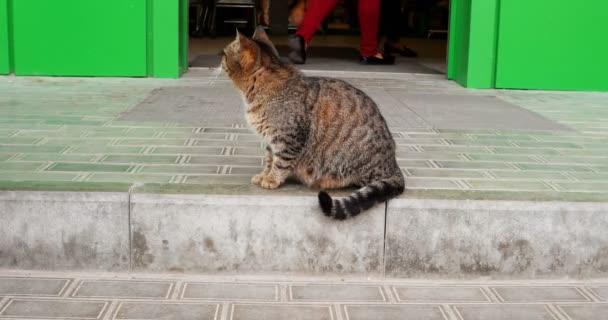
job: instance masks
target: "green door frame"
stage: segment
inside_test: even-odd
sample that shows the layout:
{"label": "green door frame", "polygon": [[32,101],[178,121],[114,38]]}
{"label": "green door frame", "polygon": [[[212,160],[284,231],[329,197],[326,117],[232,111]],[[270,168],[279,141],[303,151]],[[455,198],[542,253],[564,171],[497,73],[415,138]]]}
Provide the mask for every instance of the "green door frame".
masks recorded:
{"label": "green door frame", "polygon": [[450,25],[448,47],[448,68],[447,77],[467,87],[474,88],[495,88],[496,65],[500,0],[451,0]]}
{"label": "green door frame", "polygon": [[9,29],[11,25],[10,16],[8,13],[9,11],[9,0],[0,0],[0,74],[8,74],[12,73],[12,64],[11,60],[12,54],[12,50],[10,46],[12,42],[9,38],[11,34]]}

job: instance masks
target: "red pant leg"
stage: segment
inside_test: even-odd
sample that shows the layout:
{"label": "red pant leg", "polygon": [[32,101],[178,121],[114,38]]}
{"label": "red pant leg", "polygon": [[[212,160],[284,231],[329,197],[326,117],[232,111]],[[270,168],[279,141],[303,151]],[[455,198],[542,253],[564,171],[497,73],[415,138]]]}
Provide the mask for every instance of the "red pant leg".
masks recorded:
{"label": "red pant leg", "polygon": [[304,38],[306,44],[308,44],[316,32],[323,21],[337,4],[338,0],[309,0],[307,4],[306,12],[302,21],[298,28],[296,33]]}
{"label": "red pant leg", "polygon": [[360,51],[361,55],[366,57],[375,55],[378,51],[378,32],[379,26],[380,4],[380,0],[359,0],[358,12],[359,16],[359,21],[361,32],[361,38]]}

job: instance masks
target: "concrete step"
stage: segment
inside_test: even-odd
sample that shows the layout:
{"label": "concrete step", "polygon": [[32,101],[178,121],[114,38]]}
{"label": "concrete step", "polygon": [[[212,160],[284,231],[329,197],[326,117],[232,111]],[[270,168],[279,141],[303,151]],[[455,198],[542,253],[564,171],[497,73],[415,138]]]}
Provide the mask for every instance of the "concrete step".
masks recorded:
{"label": "concrete step", "polygon": [[462,278],[529,279],[570,277],[583,279],[607,277],[608,271],[608,202],[517,201],[415,198],[408,194],[385,205],[380,205],[350,221],[333,221],[321,215],[315,193],[293,186],[288,186],[275,192],[258,191],[241,187],[232,189],[211,188],[194,193],[160,194],[153,188],[135,188],[119,192],[0,191],[0,268],[35,270],[143,272],[168,272],[206,274],[243,274],[347,275],[394,278]]}

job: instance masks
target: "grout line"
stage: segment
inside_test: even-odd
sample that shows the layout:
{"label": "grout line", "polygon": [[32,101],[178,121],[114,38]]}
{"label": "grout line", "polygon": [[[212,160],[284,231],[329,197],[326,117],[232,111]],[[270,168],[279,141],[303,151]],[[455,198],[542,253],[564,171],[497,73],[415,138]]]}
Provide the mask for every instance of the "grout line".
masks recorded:
{"label": "grout line", "polygon": [[[343,312],[342,305],[339,303],[334,303],[333,306],[334,312],[336,316],[335,320],[348,320],[348,319],[347,315],[344,315]],[[333,317],[332,318],[333,320]]]}
{"label": "grout line", "polygon": [[102,319],[105,320],[107,320],[114,319],[115,315],[115,314],[118,310],[119,305],[123,302],[117,300],[113,300],[110,304],[105,311],[105,314]]}
{"label": "grout line", "polygon": [[[219,319],[217,319],[217,314],[215,318],[217,320],[228,320],[229,314],[230,313],[229,311],[232,307],[231,303],[225,302],[221,305],[221,315]],[[219,303],[218,306],[220,306]]]}
{"label": "grout line", "polygon": [[441,304],[440,308],[445,317],[446,318],[450,320],[459,320],[459,318],[449,304]]}
{"label": "grout line", "polygon": [[174,286],[173,287],[173,293],[172,291],[170,298],[169,296],[169,300],[179,300],[181,291],[185,285],[185,282],[181,280],[177,280],[179,281],[176,281]]}
{"label": "grout line", "polygon": [[386,279],[386,272],[387,256],[386,251],[387,253],[387,237],[388,215],[388,211],[389,201],[385,202],[384,224],[383,236],[383,240],[382,265],[382,277]]}
{"label": "grout line", "polygon": [[553,315],[556,319],[561,320],[571,320],[570,317],[569,317],[562,312],[561,311],[558,307],[553,304],[546,304],[544,305],[547,310],[549,314]]}
{"label": "grout line", "polygon": [[79,286],[81,284],[82,280],[78,278],[73,278],[68,288],[64,290],[64,291],[61,295],[61,297],[68,298],[72,296],[76,291],[76,290]]}

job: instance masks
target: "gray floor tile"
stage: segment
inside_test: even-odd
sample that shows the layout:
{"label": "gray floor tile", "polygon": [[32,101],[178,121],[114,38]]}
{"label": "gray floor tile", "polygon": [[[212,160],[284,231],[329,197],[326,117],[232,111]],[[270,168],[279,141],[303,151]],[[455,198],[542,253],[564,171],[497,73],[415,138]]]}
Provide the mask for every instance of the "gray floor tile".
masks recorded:
{"label": "gray floor tile", "polygon": [[84,281],[77,289],[73,296],[76,297],[101,297],[124,298],[152,298],[163,299],[168,297],[173,286],[173,282],[155,282],[133,281]]}
{"label": "gray floor tile", "polygon": [[145,302],[124,302],[119,307],[114,318],[117,320],[140,319],[152,319],[175,320],[211,320],[216,319],[219,313],[219,304],[189,304],[171,303]]}
{"label": "gray floor tile", "polygon": [[608,301],[608,286],[601,286],[597,287],[589,287],[589,289],[595,293],[600,299],[604,301]]}
{"label": "gray floor tile", "polygon": [[461,306],[456,306],[455,308],[460,320],[556,320],[547,310],[544,305],[488,305],[484,306],[470,305],[465,305]]}
{"label": "gray floor tile", "polygon": [[349,306],[345,306],[345,313],[348,320],[444,320],[448,319],[444,315],[439,306],[434,306],[430,305],[426,306],[400,306],[356,305],[351,305]]}
{"label": "gray floor tile", "polygon": [[230,319],[235,320],[333,320],[332,311],[330,306],[315,306],[309,305],[305,306],[285,305],[251,305],[237,304],[233,306],[232,315]]}
{"label": "gray floor tile", "polygon": [[489,300],[479,287],[395,287],[395,291],[399,300],[401,301],[416,302],[416,301],[423,302],[489,302]]}
{"label": "gray floor tile", "polygon": [[568,306],[560,306],[561,309],[569,316],[571,320],[600,320],[608,318],[608,305],[604,304],[600,305],[590,305]]}
{"label": "gray floor tile", "polygon": [[567,127],[544,117],[538,114],[493,96],[482,96],[451,94],[435,94],[413,93],[401,91],[391,90],[387,92],[402,102],[425,121],[433,125],[433,128],[448,129],[525,129],[548,130],[572,130]]}
{"label": "gray floor tile", "polygon": [[566,301],[570,302],[588,301],[576,288],[572,287],[491,287],[505,302],[553,302]]}
{"label": "gray floor tile", "polygon": [[68,279],[46,279],[24,278],[0,278],[0,294],[11,295],[31,295],[54,296],[59,296],[64,288],[66,287],[70,280]]}
{"label": "gray floor tile", "polygon": [[353,285],[349,286],[345,285],[295,285],[291,287],[291,296],[294,301],[376,301],[385,301],[385,298],[379,286],[357,286]]}
{"label": "gray floor tile", "polygon": [[0,318],[6,317],[11,318],[40,319],[60,319],[64,318],[75,319],[99,319],[109,304],[104,301],[79,301],[73,300],[69,301],[51,300],[33,300],[15,299],[10,301],[8,305],[0,314]]}
{"label": "gray floor tile", "polygon": [[208,299],[231,300],[249,300],[272,301],[278,300],[278,288],[276,285],[254,284],[224,284],[202,283],[188,283],[185,288],[182,295],[182,299]]}

